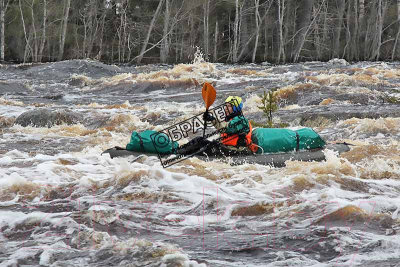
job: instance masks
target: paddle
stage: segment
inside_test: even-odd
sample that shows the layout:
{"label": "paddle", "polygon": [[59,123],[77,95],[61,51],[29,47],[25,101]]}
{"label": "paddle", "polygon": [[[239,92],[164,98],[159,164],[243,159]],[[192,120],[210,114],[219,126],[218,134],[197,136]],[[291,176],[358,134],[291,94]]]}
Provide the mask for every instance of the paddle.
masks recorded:
{"label": "paddle", "polygon": [[[216,98],[216,91],[214,87],[209,83],[205,82],[202,89],[202,95],[206,108],[205,114],[208,114],[208,110],[209,108],[214,102]],[[204,123],[203,134],[203,138],[205,135],[205,131],[207,126],[207,122],[205,119]]]}

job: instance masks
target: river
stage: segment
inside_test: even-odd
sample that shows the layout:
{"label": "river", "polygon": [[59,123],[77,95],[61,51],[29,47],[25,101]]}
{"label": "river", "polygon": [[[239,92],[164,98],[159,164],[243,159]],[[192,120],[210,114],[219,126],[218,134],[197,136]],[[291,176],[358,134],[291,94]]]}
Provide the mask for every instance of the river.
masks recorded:
{"label": "river", "polygon": [[[234,65],[207,63],[198,58],[191,64],[170,65],[116,66],[89,60],[76,60],[39,64],[1,65],[0,73],[0,266],[275,266],[400,266],[400,105],[393,100],[400,97],[400,64],[385,62],[360,62],[352,64],[339,60],[282,65],[256,64]],[[325,151],[327,160],[322,162],[287,162],[283,169],[254,164],[234,166],[217,161],[207,161],[191,158],[164,169],[157,157],[144,157],[132,163],[132,158],[111,158],[100,154],[107,148],[127,145],[132,131],[159,130],[205,111],[201,96],[201,84],[206,81],[213,82],[217,90],[216,104],[221,104],[228,95],[240,95],[244,101],[243,115],[259,123],[266,119],[258,108],[262,91],[276,88],[281,101],[279,110],[273,114],[275,121],[293,127],[310,126],[329,142],[344,141],[352,144],[351,151],[338,155],[331,151]],[[46,127],[21,126],[16,123],[18,117],[26,111],[45,110],[76,114],[77,122]]]}

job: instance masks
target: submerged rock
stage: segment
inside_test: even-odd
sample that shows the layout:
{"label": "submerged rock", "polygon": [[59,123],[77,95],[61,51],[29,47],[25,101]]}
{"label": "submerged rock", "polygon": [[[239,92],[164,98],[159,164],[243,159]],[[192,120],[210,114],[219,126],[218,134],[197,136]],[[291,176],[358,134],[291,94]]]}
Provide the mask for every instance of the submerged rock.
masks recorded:
{"label": "submerged rock", "polygon": [[8,94],[13,93],[11,94],[22,93],[27,93],[28,91],[28,90],[25,85],[19,83],[11,82],[6,82],[0,81],[0,95]]}
{"label": "submerged rock", "polygon": [[13,125],[15,121],[15,117],[6,117],[0,116],[0,128],[4,128],[9,127]]}
{"label": "submerged rock", "polygon": [[53,100],[59,100],[63,98],[64,96],[64,94],[51,94],[43,96],[43,98]]}
{"label": "submerged rock", "polygon": [[82,117],[79,114],[65,110],[61,111],[54,111],[46,109],[41,109],[39,110],[28,111],[22,114],[16,119],[15,123],[20,125],[24,127],[30,126],[35,127],[51,127],[56,125],[67,124],[69,125],[78,123],[82,121]]}
{"label": "submerged rock", "polygon": [[23,66],[23,74],[30,78],[46,80],[68,80],[73,74],[80,75],[84,75],[91,78],[97,78],[108,77],[113,76],[122,72],[122,69],[114,65],[109,65],[93,60],[87,60],[69,60],[51,63],[37,64],[27,64]]}

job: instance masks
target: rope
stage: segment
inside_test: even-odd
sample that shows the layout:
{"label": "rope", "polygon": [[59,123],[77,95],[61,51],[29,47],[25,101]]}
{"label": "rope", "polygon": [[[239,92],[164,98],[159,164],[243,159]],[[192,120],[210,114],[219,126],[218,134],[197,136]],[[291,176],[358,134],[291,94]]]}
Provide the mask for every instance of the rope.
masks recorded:
{"label": "rope", "polygon": [[262,154],[264,154],[264,149],[260,146],[257,145],[257,144],[253,144],[262,150]]}

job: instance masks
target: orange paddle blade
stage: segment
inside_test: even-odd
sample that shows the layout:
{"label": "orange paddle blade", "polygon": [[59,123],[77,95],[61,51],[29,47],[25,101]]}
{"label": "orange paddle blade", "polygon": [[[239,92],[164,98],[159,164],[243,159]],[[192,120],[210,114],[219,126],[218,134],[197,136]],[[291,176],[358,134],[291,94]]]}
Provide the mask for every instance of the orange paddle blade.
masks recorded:
{"label": "orange paddle blade", "polygon": [[207,109],[213,104],[216,98],[216,91],[214,87],[210,84],[206,82],[205,82],[202,89],[202,96]]}

